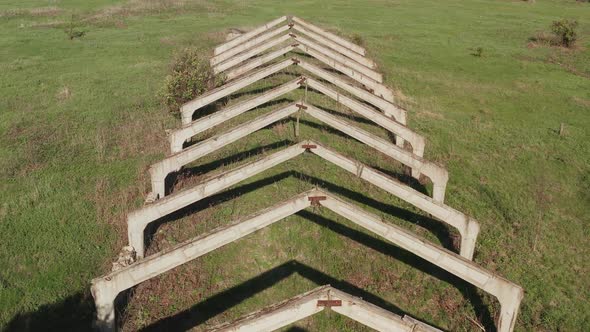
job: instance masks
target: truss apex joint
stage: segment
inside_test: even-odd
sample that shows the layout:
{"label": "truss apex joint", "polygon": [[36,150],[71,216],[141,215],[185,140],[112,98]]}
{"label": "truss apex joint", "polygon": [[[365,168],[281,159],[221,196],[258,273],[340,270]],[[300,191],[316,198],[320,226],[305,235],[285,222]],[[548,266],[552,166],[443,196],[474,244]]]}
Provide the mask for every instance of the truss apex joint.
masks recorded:
{"label": "truss apex joint", "polygon": [[317,307],[324,307],[328,308],[333,307],[339,306],[338,307],[342,306],[342,300],[318,300],[317,303]]}
{"label": "truss apex joint", "polygon": [[303,103],[298,103],[294,104],[301,110],[301,109],[306,110],[308,107]]}
{"label": "truss apex joint", "polygon": [[307,150],[313,149],[317,148],[317,145],[313,144],[303,144],[302,147],[303,148]]}
{"label": "truss apex joint", "polygon": [[308,199],[311,203],[312,206],[321,206],[320,201],[324,201],[328,198],[325,196],[309,196]]}
{"label": "truss apex joint", "polygon": [[300,60],[296,59],[297,58],[293,58],[291,59],[294,64],[296,65],[300,63]]}

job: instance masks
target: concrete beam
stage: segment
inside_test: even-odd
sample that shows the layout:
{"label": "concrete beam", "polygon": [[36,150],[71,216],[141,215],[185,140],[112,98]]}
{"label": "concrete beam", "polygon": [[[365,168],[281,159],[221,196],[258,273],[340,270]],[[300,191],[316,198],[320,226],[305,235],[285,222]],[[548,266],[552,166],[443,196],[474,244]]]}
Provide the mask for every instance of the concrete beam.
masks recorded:
{"label": "concrete beam", "polygon": [[408,320],[406,316],[401,317],[377,306],[334,288],[331,288],[329,292],[330,299],[334,299],[342,301],[342,305],[330,307],[334,311],[348,317],[362,324],[378,331],[386,332],[395,331],[424,332],[443,332],[419,320]]}
{"label": "concrete beam", "polygon": [[333,59],[334,60],[339,62],[370,78],[379,83],[383,83],[383,78],[382,74],[363,65],[335,51],[333,51],[300,35],[292,33],[291,36],[298,42],[303,45],[307,48],[311,48],[320,53]]}
{"label": "concrete beam", "polygon": [[214,136],[168,157],[152,165],[149,170],[150,171],[152,187],[152,196],[157,199],[165,196],[165,179],[169,174],[178,170],[182,167],[197,160],[202,157],[244,137],[292,114],[296,113],[300,109],[293,103],[289,105],[275,110],[267,114],[262,115],[241,125],[237,126],[225,133]]}
{"label": "concrete beam", "polygon": [[181,109],[182,123],[186,125],[192,121],[192,116],[195,111],[200,108],[211,103],[229,95],[259,80],[275,73],[291,65],[293,60],[289,59],[258,70],[245,77],[228,83],[222,86],[212,90],[182,105]]}
{"label": "concrete beam", "polygon": [[168,137],[170,144],[172,153],[176,153],[182,151],[184,142],[196,135],[206,130],[210,129],[247,111],[281,96],[300,87],[299,83],[302,78],[297,78],[293,80],[273,89],[223,109],[192,122],[191,123],[171,132]]}
{"label": "concrete beam", "polygon": [[476,221],[444,204],[436,201],[425,195],[357,161],[344,156],[326,148],[312,141],[305,141],[299,145],[295,145],[261,159],[216,176],[190,189],[171,195],[141,209],[128,214],[128,236],[130,246],[134,247],[138,257],[144,257],[144,231],[148,224],[160,218],[241,181],[303,153],[306,145],[316,146],[309,151],[360,177],[407,202],[434,216],[440,220],[458,229],[461,236],[461,254],[468,259],[472,258],[479,229],[479,225]]}
{"label": "concrete beam", "polygon": [[307,22],[300,18],[296,17],[292,17],[292,21],[299,25],[320,35],[331,40],[336,43],[353,51],[361,55],[365,56],[366,52],[364,48],[351,42],[344,39],[332,33],[326,31],[308,22]]}
{"label": "concrete beam", "polygon": [[293,29],[304,35],[306,35],[320,43],[324,45],[365,66],[369,68],[374,69],[377,67],[375,62],[361,55],[326,38],[307,29],[300,25],[296,24],[293,27]]}
{"label": "concrete beam", "polygon": [[296,79],[267,93],[225,110],[213,114],[206,118],[197,120],[193,126],[184,128],[177,132],[170,133],[172,148],[180,151],[149,167],[150,168],[152,191],[151,197],[157,199],[165,196],[165,179],[169,174],[194,161],[201,157],[290,115],[297,111],[296,103],[307,106],[307,113],[319,120],[337,129],[412,168],[413,173],[423,173],[430,178],[434,185],[433,198],[439,202],[443,202],[449,173],[444,169],[392,144],[345,121],[337,118],[309,104],[300,101],[257,118],[239,126],[226,133],[212,137],[182,151],[182,144],[187,138],[246,111],[251,108],[274,98],[282,91],[291,91],[298,87],[300,79]]}
{"label": "concrete beam", "polygon": [[274,30],[273,30],[249,40],[223,53],[215,56],[210,59],[211,66],[218,64],[228,59],[237,54],[245,51],[252,47],[257,45],[286,31],[290,30],[290,26],[283,26],[279,28]]}
{"label": "concrete beam", "polygon": [[246,60],[284,42],[292,40],[291,36],[287,34],[282,36],[265,42],[247,51],[238,54],[212,67],[214,73],[217,74],[222,72]]}
{"label": "concrete beam", "polygon": [[[374,122],[405,140],[407,140],[412,146],[413,153],[421,157],[423,156],[425,147],[425,139],[420,135],[403,125],[395,121],[390,118],[379,113],[368,107],[362,103],[339,93],[316,80],[308,77],[306,79],[306,84],[313,89],[335,100],[339,103],[346,106],[353,111]],[[413,174],[417,178],[420,174]]]}
{"label": "concrete beam", "polygon": [[[389,89],[363,72],[357,70],[348,66],[355,61],[343,59],[348,62],[346,64],[341,62],[308,45],[303,45],[293,37],[293,45],[297,45],[298,49],[348,76],[352,79],[364,85],[370,89],[372,93],[385,99],[393,103],[393,92]],[[285,35],[277,39],[267,40],[262,44],[248,51],[246,58],[245,53],[239,55],[239,62],[236,56],[225,61],[230,65],[225,65],[223,70],[219,69],[222,64],[213,68],[216,73],[224,71],[251,57],[258,55],[273,46],[275,46],[285,41]],[[255,58],[254,63],[247,63],[234,69],[235,72],[232,71],[231,78],[235,77],[236,73],[244,73],[246,68],[255,67],[265,62]],[[287,46],[281,49],[262,56],[269,61],[283,54],[287,53]],[[361,65],[363,71],[370,70]],[[380,74],[371,70],[374,74],[380,75]],[[341,59],[340,55],[335,55]],[[331,54],[334,52],[327,51]]]}
{"label": "concrete beam", "polygon": [[260,56],[253,59],[249,61],[238,67],[236,67],[225,72],[224,75],[227,80],[231,80],[244,74],[255,68],[259,67],[293,50],[296,47],[292,45],[288,45],[279,49]]}
{"label": "concrete beam", "polygon": [[305,293],[249,314],[230,323],[226,323],[208,330],[212,332],[245,332],[274,331],[300,320],[325,310],[326,306],[319,304],[323,301],[336,301],[334,306],[328,307],[333,311],[348,317],[364,325],[379,331],[389,332],[393,331],[416,332],[427,332],[440,331],[433,328],[427,329],[427,325],[423,323],[419,324],[412,322],[363,300],[334,288],[329,285],[325,285]]}
{"label": "concrete beam", "polygon": [[[396,142],[399,146],[403,146],[403,140],[407,140],[411,143],[414,153],[419,156],[423,156],[425,142],[424,138],[401,124],[391,119],[376,112],[370,108],[329,88],[318,81],[308,78],[307,80],[311,86],[313,83],[313,88],[362,115],[386,129],[394,133],[401,138]],[[218,88],[186,104],[181,108],[183,124],[186,126],[191,123],[193,113],[197,109],[209,103],[226,96],[256,81],[261,77],[265,77],[277,72],[289,66],[289,61],[295,60],[287,60],[259,70],[247,76]],[[405,121],[405,113],[393,113],[392,108],[385,114],[400,116],[400,120]],[[362,96],[360,89],[349,86],[348,90]],[[343,87],[347,86],[346,82],[335,80],[334,84]],[[419,173],[411,174],[418,179]],[[311,68],[307,64],[306,68]]]}
{"label": "concrete beam", "polygon": [[393,118],[400,123],[405,125],[407,121],[407,113],[405,109],[400,108],[386,100],[382,99],[367,91],[350,84],[336,75],[329,72],[307,62],[301,59],[297,58],[299,66],[310,73],[323,79],[352,94],[358,98],[362,99],[380,109],[389,117]]}
{"label": "concrete beam", "polygon": [[448,173],[445,169],[414,154],[388,142],[388,141],[361,129],[356,127],[350,123],[334,116],[311,105],[306,103],[301,103],[307,107],[305,112],[315,118],[348,135],[394,159],[411,168],[415,172],[422,173],[432,181],[434,189],[433,196],[434,200],[441,203],[444,201],[446,186],[449,178]]}
{"label": "concrete beam", "polygon": [[297,48],[316,59],[331,67],[363,85],[367,87],[374,94],[381,97],[390,102],[394,102],[394,98],[392,90],[380,83],[367,76],[362,74],[351,68],[319,52],[314,49],[301,44],[298,44]]}
{"label": "concrete beam", "polygon": [[214,50],[214,54],[217,55],[230,49],[252,38],[257,35],[266,31],[288,20],[286,16],[281,17],[276,19],[250,31],[239,36],[229,41],[218,46]]}
{"label": "concrete beam", "polygon": [[498,331],[512,331],[514,320],[517,315],[521,300],[523,296],[523,289],[519,286],[493,272],[486,270],[473,262],[450,251],[439,247],[397,226],[383,222],[381,218],[341,199],[327,192],[322,191],[326,199],[322,201],[321,205],[362,227],[382,237],[396,245],[426,260],[496,297],[500,302],[502,315],[507,315],[498,321]]}
{"label": "concrete beam", "polygon": [[178,210],[179,210],[204,198],[219,192],[250,177],[258,174],[283,162],[302,154],[306,150],[301,146],[307,143],[296,144],[253,162],[248,163],[234,169],[209,178],[203,181],[199,184],[189,189],[178,192],[159,200],[152,204],[147,205],[140,209],[129,213],[127,219],[129,244],[135,249],[138,258],[143,257],[145,252],[144,247],[144,231],[148,224]]}
{"label": "concrete beam", "polygon": [[[373,93],[357,87],[344,80],[338,76],[309,63],[299,58],[293,58],[297,61],[297,65],[310,73],[323,79],[352,94],[357,97],[366,101],[380,109],[389,117],[394,119],[404,125],[407,123],[407,114],[406,110],[396,106],[390,102],[373,94]],[[286,54],[296,48],[296,46],[288,45],[278,50],[259,57],[239,67],[232,69],[225,74],[228,79],[233,79],[269,62],[282,55]],[[393,96],[391,90],[388,94]]]}
{"label": "concrete beam", "polygon": [[244,332],[273,331],[323,311],[325,307],[316,305],[319,300],[328,300],[328,295],[327,291],[332,287],[326,285],[276,304],[269,306],[240,318],[235,321],[206,330],[212,332],[230,332]]}
{"label": "concrete beam", "polygon": [[115,323],[114,300],[119,293],[149,279],[153,278],[174,268],[239,239],[310,206],[309,197],[315,195],[316,190],[311,190],[296,196],[293,198],[257,213],[247,218],[238,220],[230,225],[218,228],[210,232],[138,261],[121,269],[92,280],[91,285],[91,291],[95,300],[97,311],[97,321],[104,331],[116,331]]}
{"label": "concrete beam", "polygon": [[[93,280],[91,290],[96,302],[97,316],[103,326],[113,326],[114,322],[113,302],[117,294],[142,282],[155,277],[185,263],[270,225],[288,216],[311,206],[312,197],[325,197],[319,202],[322,206],[372,232],[432,263],[483,290],[497,297],[501,305],[501,318],[498,322],[499,331],[511,331],[523,294],[522,288],[492,272],[485,270],[469,260],[447,250],[439,247],[397,226],[384,223],[381,218],[339,198],[328,192],[318,189],[313,189],[227,226],[221,227],[144,259],[104,276]],[[356,317],[362,317],[348,311],[344,312]],[[303,142],[307,144],[316,144],[313,142]]]}
{"label": "concrete beam", "polygon": [[359,162],[320,145],[314,142],[315,148],[309,151],[336,165],[348,171],[420,209],[428,213],[458,230],[461,236],[461,246],[460,251],[461,255],[467,259],[471,260],[473,256],[476,241],[479,230],[479,226],[478,222],[464,214],[442,203],[437,202],[431,198],[401,183],[394,179]]}
{"label": "concrete beam", "polygon": [[336,52],[322,46],[308,39],[292,33],[268,40],[244,52],[229,58],[223,62],[213,66],[214,73],[220,73],[250,58],[262,53],[266,50],[289,40],[293,40],[294,43],[298,43],[300,49],[309,54],[320,54],[313,56],[320,60],[325,59],[329,64],[335,61],[339,67],[346,68],[348,72],[352,71],[358,76],[369,78],[368,82],[372,84],[376,83],[381,84],[383,79],[381,74],[359,63]]}

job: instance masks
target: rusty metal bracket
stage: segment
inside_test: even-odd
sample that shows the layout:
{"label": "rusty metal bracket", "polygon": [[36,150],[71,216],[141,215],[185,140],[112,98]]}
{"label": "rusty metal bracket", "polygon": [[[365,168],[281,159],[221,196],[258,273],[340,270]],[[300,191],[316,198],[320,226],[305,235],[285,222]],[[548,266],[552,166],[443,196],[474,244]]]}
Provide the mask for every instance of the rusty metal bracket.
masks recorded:
{"label": "rusty metal bracket", "polygon": [[317,302],[317,306],[320,307],[324,307],[329,308],[331,307],[342,306],[342,301],[340,300],[318,300]]}
{"label": "rusty metal bracket", "polygon": [[312,149],[318,148],[317,147],[317,145],[311,144],[303,144],[302,147],[303,148],[307,150]]}
{"label": "rusty metal bracket", "polygon": [[297,47],[301,44],[297,43],[294,43],[290,45],[293,47]]}
{"label": "rusty metal bracket", "polygon": [[308,197],[308,199],[311,203],[312,206],[321,206],[320,201],[323,201],[327,199],[326,196],[314,196],[312,197]]}
{"label": "rusty metal bracket", "polygon": [[293,33],[289,33],[289,36],[293,38],[297,38],[298,37],[294,34]]}
{"label": "rusty metal bracket", "polygon": [[300,85],[305,83],[306,81],[306,77],[301,77],[299,81],[297,83]]}
{"label": "rusty metal bracket", "polygon": [[296,106],[300,109],[306,110],[308,107],[306,105],[300,104],[296,104]]}
{"label": "rusty metal bracket", "polygon": [[297,59],[295,58],[293,58],[291,59],[294,64],[296,65],[300,63],[301,62]]}
{"label": "rusty metal bracket", "polygon": [[294,24],[294,22],[293,24],[292,22],[288,24],[289,28],[293,28]]}

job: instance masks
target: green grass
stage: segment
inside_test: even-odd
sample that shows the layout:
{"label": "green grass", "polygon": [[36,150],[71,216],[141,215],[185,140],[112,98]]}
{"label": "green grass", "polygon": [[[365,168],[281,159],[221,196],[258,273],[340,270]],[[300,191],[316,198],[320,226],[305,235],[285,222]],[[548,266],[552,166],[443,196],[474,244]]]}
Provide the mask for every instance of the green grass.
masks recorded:
{"label": "green grass", "polygon": [[[0,6],[0,194],[0,326],[12,329],[87,329],[93,311],[88,288],[90,279],[106,272],[126,239],[125,212],[140,206],[149,188],[147,166],[163,157],[168,150],[164,129],[177,127],[180,121],[167,113],[159,95],[173,53],[187,44],[209,50],[223,38],[223,28],[255,26],[284,14],[295,14],[347,36],[359,35],[386,78],[386,83],[398,92],[398,102],[409,110],[409,126],[427,137],[426,156],[450,170],[446,203],[476,218],[482,226],[474,261],[521,285],[526,291],[517,324],[517,330],[581,330],[590,324],[589,234],[590,190],[590,45],[590,5],[572,1],[404,1],[307,1],[197,2],[180,6],[165,2],[69,1],[5,1]],[[125,313],[124,330],[132,330],[185,311],[189,322],[219,323],[326,283],[348,289],[388,309],[408,314],[448,330],[474,330],[466,316],[490,328],[498,307],[496,301],[422,261],[369,235],[341,218],[320,209],[291,217],[136,288]],[[159,227],[149,252],[154,252],[304,191],[317,184],[435,242],[448,246],[450,229],[433,222],[407,204],[313,156],[304,155],[238,185],[224,197],[214,197],[194,213]],[[286,140],[294,140],[291,123],[263,130],[197,162],[196,173],[218,166],[224,170],[257,157],[234,155],[268,144],[273,152]],[[306,121],[302,125],[302,137],[318,140],[340,152],[395,174],[401,167],[351,141]],[[579,20],[579,46],[573,50],[530,45],[528,39],[561,17]],[[363,328],[332,313],[310,318],[296,325],[303,329],[330,331],[357,331]],[[271,106],[250,112],[219,128],[226,128],[269,111]],[[70,41],[64,30],[71,24],[87,34]],[[310,101],[335,110],[336,106],[310,93]],[[290,76],[277,76],[257,87],[287,82]],[[181,180],[179,187],[194,184],[199,176]],[[372,125],[357,123],[381,136],[386,134]],[[470,55],[478,46],[483,49],[481,58]],[[558,136],[560,123],[565,123],[566,135]],[[32,10],[52,6],[52,11]],[[299,91],[288,98],[302,97]]]}

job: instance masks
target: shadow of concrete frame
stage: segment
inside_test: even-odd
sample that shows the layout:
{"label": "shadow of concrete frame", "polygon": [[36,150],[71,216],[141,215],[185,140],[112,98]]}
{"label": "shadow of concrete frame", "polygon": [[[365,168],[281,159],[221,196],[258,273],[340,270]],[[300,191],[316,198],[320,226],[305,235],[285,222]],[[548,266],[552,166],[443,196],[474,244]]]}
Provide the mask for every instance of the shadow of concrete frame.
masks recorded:
{"label": "shadow of concrete frame", "polygon": [[[430,178],[433,184],[433,199],[442,203],[444,199],[446,187],[448,180],[448,173],[445,169],[391,143],[384,139],[370,133],[313,106],[302,101],[298,101],[277,109],[233,128],[221,134],[213,136],[168,157],[154,164],[150,168],[152,191],[150,195],[154,199],[164,197],[166,192],[165,181],[167,176],[202,157],[287,117],[296,113],[305,113],[377,150],[411,168],[413,177],[418,178],[421,173]],[[210,119],[203,119],[202,128],[211,128]],[[227,119],[227,111],[220,111],[219,117]],[[295,89],[300,85],[289,83],[290,89]],[[316,87],[315,81],[311,81],[309,86]],[[177,137],[176,133],[171,135]]]}
{"label": "shadow of concrete frame", "polygon": [[[384,238],[394,244],[441,268],[496,297],[500,303],[501,309],[497,325],[500,332],[512,331],[523,294],[522,288],[498,275],[482,268],[473,262],[450,251],[439,247],[397,226],[383,222],[382,218],[366,211],[321,189],[313,189],[255,214],[209,232],[136,262],[124,268],[93,280],[91,290],[96,304],[98,325],[106,330],[113,330],[115,326],[114,300],[119,293],[134,286],[252,233],[313,205],[319,205]],[[314,142],[305,142],[309,145]]]}
{"label": "shadow of concrete frame", "polygon": [[402,317],[328,285],[324,285],[315,289],[239,318],[232,322],[223,324],[207,330],[211,332],[250,331],[273,331],[323,311],[327,308],[333,311],[374,329],[383,332],[397,331],[404,332],[442,332],[442,331],[407,316]]}
{"label": "shadow of concrete frame", "polygon": [[[189,139],[186,135],[192,131],[197,121],[206,122],[208,126],[213,126],[222,122],[219,118],[222,114],[215,116],[214,114],[192,122],[192,116],[197,109],[216,101],[252,84],[260,79],[273,74],[291,65],[297,65],[309,72],[326,80],[347,91],[382,110],[386,116],[382,116],[371,108],[330,88],[309,76],[305,75],[306,81],[314,84],[313,88],[341,104],[360,114],[393,133],[399,138],[409,140],[412,145],[415,154],[422,156],[425,143],[424,138],[405,126],[406,118],[406,111],[361,89],[348,84],[336,76],[306,62],[298,59],[290,59],[259,71],[242,79],[220,87],[220,91],[204,95],[194,101],[199,103],[197,108],[185,112],[184,117],[188,117],[188,122],[184,123],[182,128],[173,132],[170,139],[174,141],[173,150],[178,149],[179,141]],[[276,88],[225,109],[239,110],[245,111],[290,91],[297,87],[294,80],[283,85],[280,89]],[[403,146],[400,142],[396,139],[398,145]],[[262,75],[255,76],[263,71]],[[288,84],[292,89],[286,88]],[[242,112],[237,111],[236,116]]]}
{"label": "shadow of concrete frame", "polygon": [[309,151],[372,184],[426,212],[438,219],[456,228],[461,236],[460,254],[468,259],[472,259],[479,230],[478,222],[466,215],[444,204],[440,203],[412,188],[403,184],[387,175],[355,160],[324,147],[313,141],[308,140],[296,144],[265,157],[211,177],[193,187],[166,197],[135,211],[129,212],[127,220],[129,245],[135,249],[138,257],[144,257],[144,231],[149,224],[167,215],[251,177],[308,151]]}
{"label": "shadow of concrete frame", "polygon": [[[246,76],[229,82],[219,87],[209,91],[198,97],[182,105],[180,109],[182,122],[183,125],[187,125],[192,121],[192,117],[195,111],[202,107],[229,95],[262,79],[278,72],[293,64],[297,64],[301,61],[297,59],[288,59],[251,72]],[[359,92],[363,90],[346,84],[342,79],[334,80],[332,79],[338,77],[332,74],[330,78],[333,80],[335,85],[354,94],[356,92],[359,97],[370,103],[375,103],[373,100],[366,98],[366,94],[362,97]],[[406,119],[404,110],[389,103],[388,109],[384,111],[386,115],[393,117],[402,124],[405,124]],[[317,70],[316,75],[320,72]]]}
{"label": "shadow of concrete frame", "polygon": [[[204,106],[231,94],[261,79],[278,72],[294,63],[298,63],[298,60],[286,60],[257,70],[248,74],[247,76],[231,81],[200,96],[182,105],[180,109],[181,114],[182,124],[185,125],[191,122],[193,113],[198,109]],[[388,115],[396,116],[399,113],[406,112],[394,106]],[[405,119],[397,116],[398,121],[405,121]],[[360,76],[353,76],[354,79],[360,79]],[[342,88],[344,88],[342,82],[338,85]],[[371,100],[366,100],[370,103],[371,103]],[[350,87],[348,90],[352,90]],[[361,90],[357,88],[356,90]]]}

